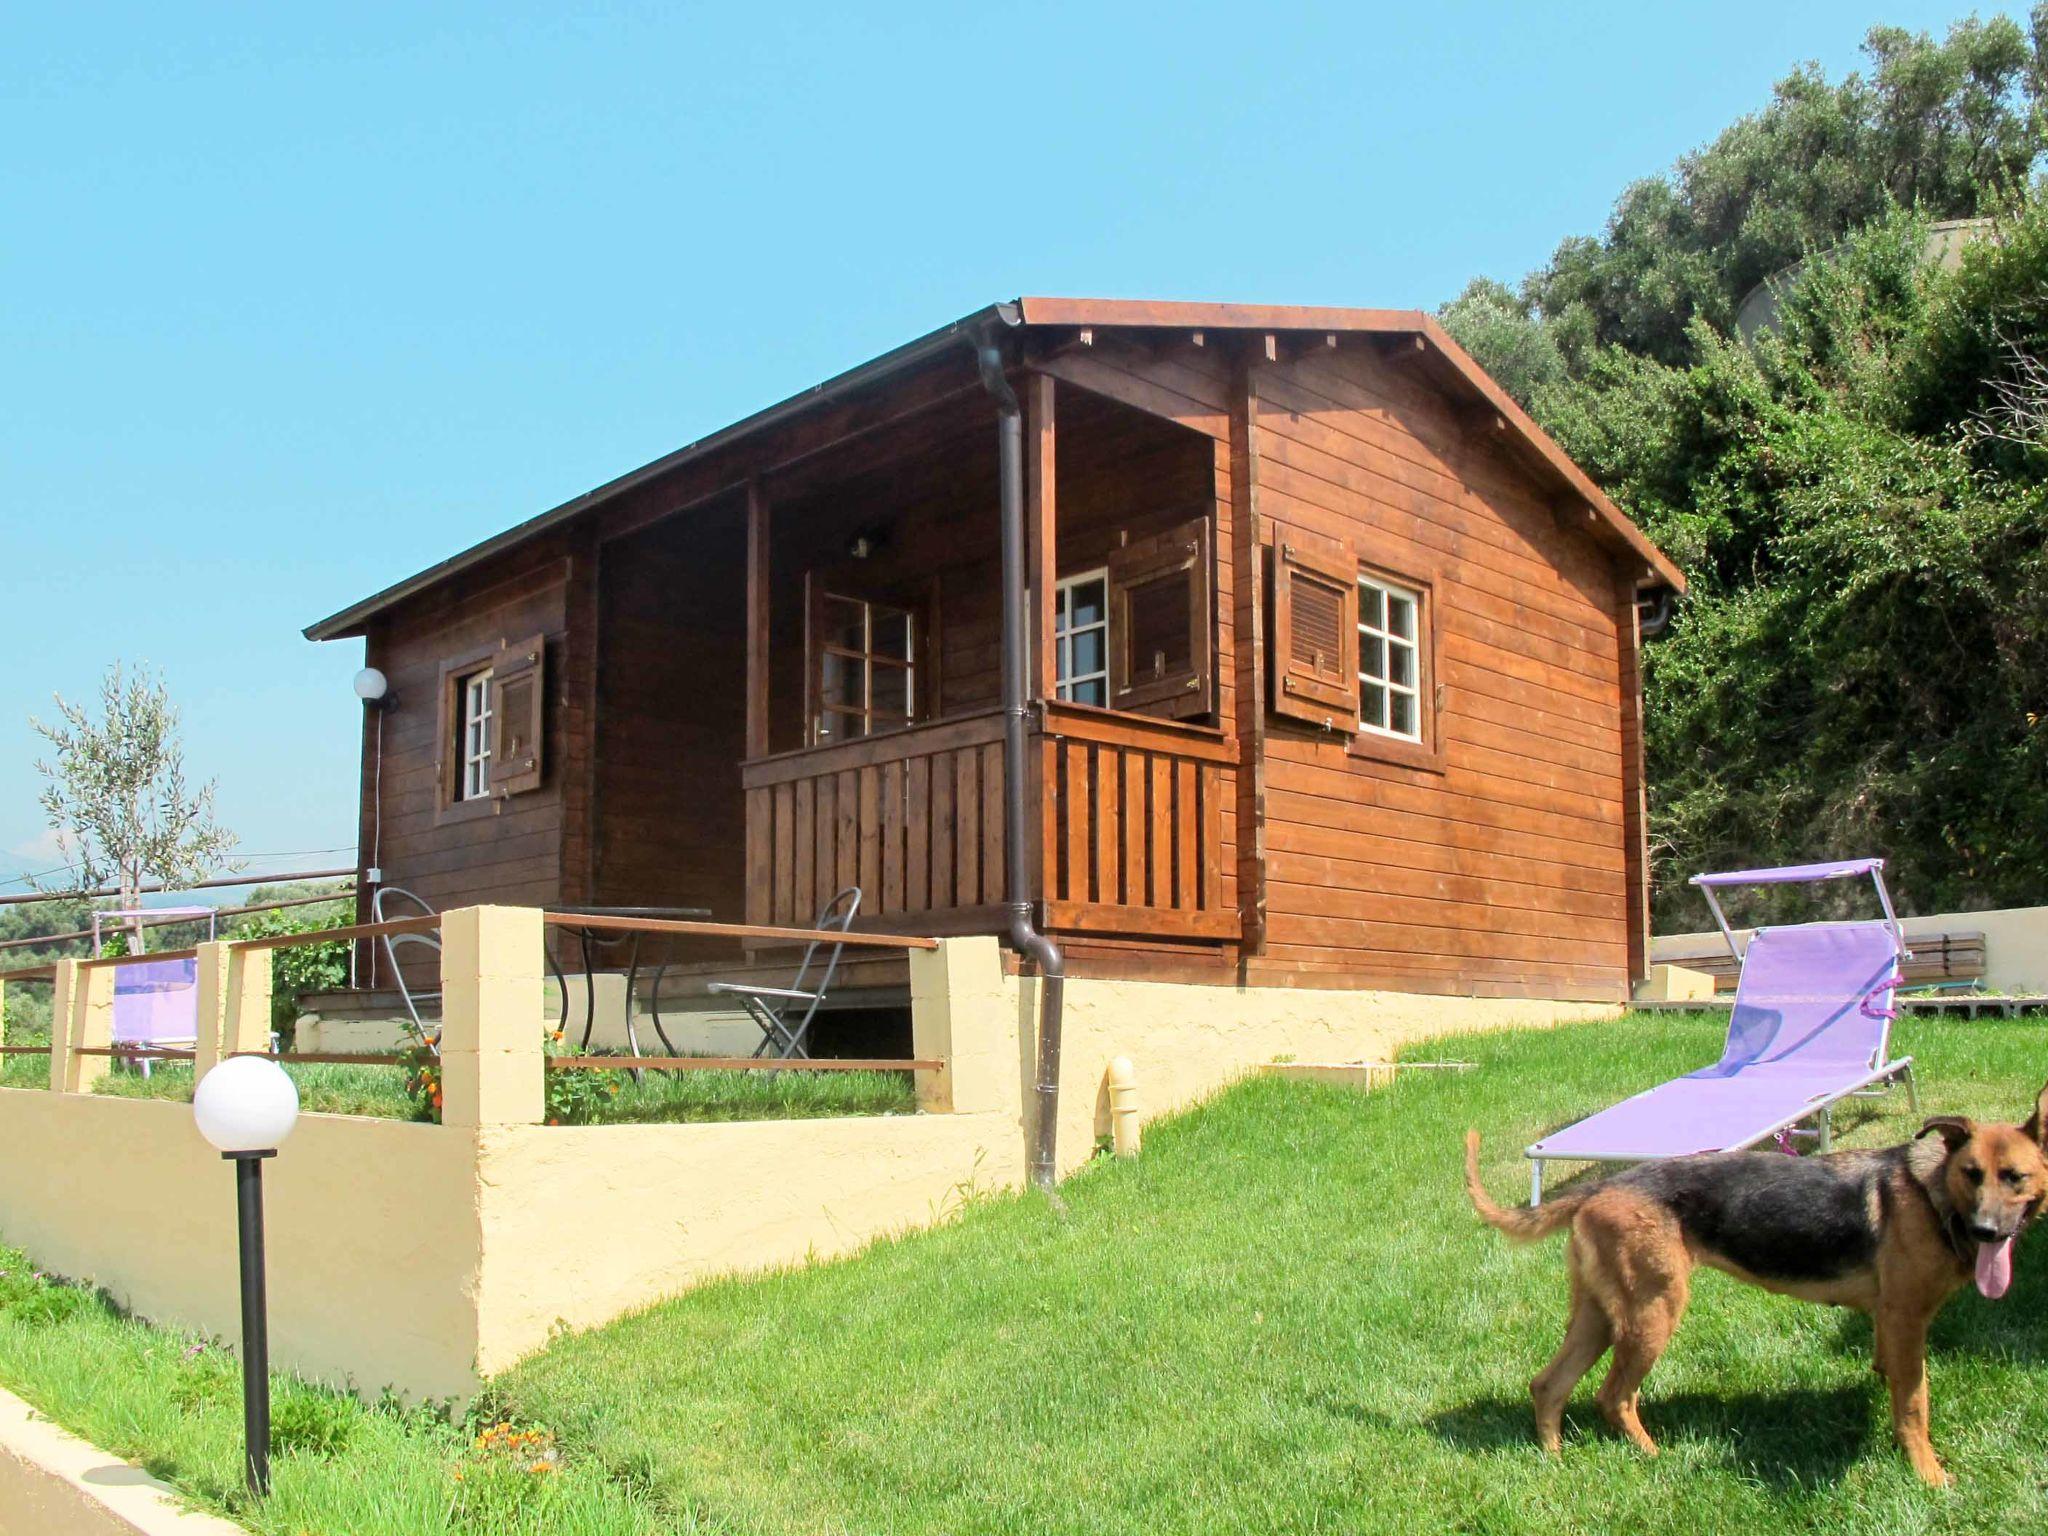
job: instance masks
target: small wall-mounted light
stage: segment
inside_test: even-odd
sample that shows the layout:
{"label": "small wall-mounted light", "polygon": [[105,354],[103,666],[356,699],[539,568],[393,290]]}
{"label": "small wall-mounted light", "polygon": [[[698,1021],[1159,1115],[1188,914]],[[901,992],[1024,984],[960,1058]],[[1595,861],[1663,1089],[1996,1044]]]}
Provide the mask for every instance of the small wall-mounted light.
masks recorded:
{"label": "small wall-mounted light", "polygon": [[365,666],[356,674],[353,683],[355,693],[365,704],[374,708],[387,709],[394,707],[396,702],[395,697],[390,694],[388,680],[382,671],[374,667]]}
{"label": "small wall-mounted light", "polygon": [[878,527],[869,527],[857,531],[849,540],[846,546],[847,555],[854,560],[869,560],[885,548],[889,542],[886,529]]}

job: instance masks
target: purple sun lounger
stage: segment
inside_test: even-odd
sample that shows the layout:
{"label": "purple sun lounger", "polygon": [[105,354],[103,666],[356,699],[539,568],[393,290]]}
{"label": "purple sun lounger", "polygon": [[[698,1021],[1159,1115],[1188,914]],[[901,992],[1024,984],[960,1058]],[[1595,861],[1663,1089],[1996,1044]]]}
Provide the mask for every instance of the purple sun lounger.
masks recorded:
{"label": "purple sun lounger", "polygon": [[[1820,1150],[1829,1149],[1831,1105],[1903,1077],[1917,1114],[1918,1101],[1910,1057],[1888,1059],[1893,994],[1907,950],[1882,879],[1882,859],[1863,860],[1693,876],[1742,970],[1722,1057],[1711,1067],[1663,1083],[1542,1139],[1525,1150],[1532,1165],[1532,1203],[1541,1203],[1543,1163],[1552,1160],[1630,1162],[1747,1148],[1816,1118]],[[1883,920],[1828,922],[1758,929],[1744,949],[1730,927],[1715,892],[1731,886],[1833,880],[1871,876],[1886,914]]]}

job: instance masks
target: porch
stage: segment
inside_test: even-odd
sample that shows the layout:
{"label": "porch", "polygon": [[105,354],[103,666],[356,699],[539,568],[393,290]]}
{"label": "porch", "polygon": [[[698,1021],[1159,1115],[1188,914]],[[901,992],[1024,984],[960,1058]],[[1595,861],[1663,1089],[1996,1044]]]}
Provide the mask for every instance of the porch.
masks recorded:
{"label": "porch", "polygon": [[[560,900],[605,905],[694,903],[746,925],[806,926],[839,889],[861,888],[860,929],[942,935],[1000,933],[1008,867],[1000,685],[1001,576],[994,409],[978,384],[825,444],[706,503],[631,522],[600,544],[590,617],[599,657],[585,750],[564,756],[567,801]],[[1219,605],[1230,589],[1215,531],[1228,457],[1213,438],[1111,398],[1020,371],[1031,472],[1027,499],[1029,779],[1025,883],[1046,932],[1124,948],[1218,955],[1239,936],[1232,837],[1237,754],[1217,636]],[[873,964],[846,978],[850,1005],[900,994],[908,978]],[[664,979],[662,995],[685,1005],[719,963],[687,961]],[[573,816],[586,806],[590,836],[579,838]]]}

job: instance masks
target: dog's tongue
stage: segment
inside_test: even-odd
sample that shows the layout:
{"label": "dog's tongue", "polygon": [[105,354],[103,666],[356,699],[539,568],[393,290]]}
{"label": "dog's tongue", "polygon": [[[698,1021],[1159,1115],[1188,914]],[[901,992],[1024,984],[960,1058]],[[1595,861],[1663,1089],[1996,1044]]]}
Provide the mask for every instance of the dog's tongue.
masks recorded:
{"label": "dog's tongue", "polygon": [[2009,1288],[2012,1276],[2011,1251],[2013,1239],[2009,1237],[1994,1241],[1980,1243],[1977,1250],[1975,1281],[1977,1288],[1984,1297],[1994,1300],[2001,1298]]}

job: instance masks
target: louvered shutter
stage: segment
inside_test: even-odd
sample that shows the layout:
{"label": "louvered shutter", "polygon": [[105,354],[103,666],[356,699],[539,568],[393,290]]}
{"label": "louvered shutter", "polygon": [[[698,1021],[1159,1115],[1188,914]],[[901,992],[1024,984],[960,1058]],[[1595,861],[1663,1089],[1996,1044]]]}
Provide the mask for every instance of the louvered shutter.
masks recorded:
{"label": "louvered shutter", "polygon": [[1213,651],[1210,605],[1210,540],[1208,519],[1199,517],[1160,534],[1130,543],[1110,555],[1107,566],[1110,612],[1110,707],[1180,718],[1213,710]]}
{"label": "louvered shutter", "polygon": [[1350,550],[1338,542],[1285,530],[1277,538],[1274,553],[1273,654],[1273,707],[1276,713],[1349,733],[1357,729],[1358,691],[1358,594],[1356,561]]}
{"label": "louvered shutter", "polygon": [[493,667],[491,683],[495,737],[491,765],[491,792],[498,796],[510,796],[537,790],[542,785],[545,700],[544,679],[545,637],[536,635],[518,644],[505,647]]}

